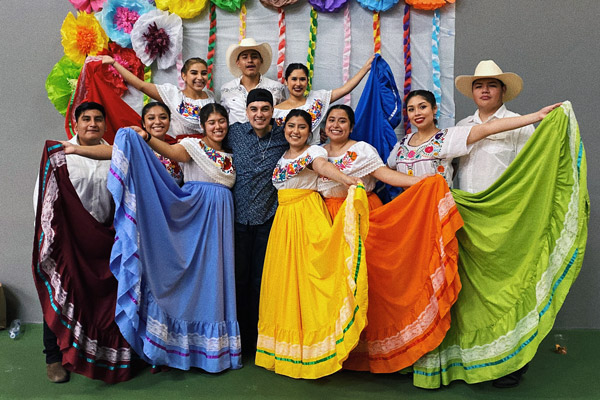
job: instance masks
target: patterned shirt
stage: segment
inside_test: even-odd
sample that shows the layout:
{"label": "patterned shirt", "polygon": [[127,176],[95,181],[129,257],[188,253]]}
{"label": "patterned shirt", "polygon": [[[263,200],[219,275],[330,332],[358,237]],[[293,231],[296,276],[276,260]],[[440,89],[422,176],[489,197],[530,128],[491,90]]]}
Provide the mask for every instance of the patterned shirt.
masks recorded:
{"label": "patterned shirt", "polygon": [[272,120],[272,131],[260,138],[255,133],[249,122],[243,123],[236,123],[230,126],[228,134],[224,142],[224,146],[231,149],[233,154],[233,161],[237,174],[237,178],[233,190],[235,209],[235,222],[240,224],[259,225],[264,223],[275,214],[277,206],[277,191],[271,182],[273,171],[279,159],[289,147],[283,132],[283,128],[275,125]]}

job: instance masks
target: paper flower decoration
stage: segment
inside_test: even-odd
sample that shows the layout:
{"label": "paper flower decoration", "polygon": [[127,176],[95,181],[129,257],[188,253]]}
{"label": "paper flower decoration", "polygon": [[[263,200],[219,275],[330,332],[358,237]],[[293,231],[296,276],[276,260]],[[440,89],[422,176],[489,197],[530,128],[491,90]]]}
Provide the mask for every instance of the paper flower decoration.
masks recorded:
{"label": "paper flower decoration", "polygon": [[92,11],[97,11],[101,9],[106,0],[69,0],[70,2],[77,10],[86,12],[88,13],[92,13]]}
{"label": "paper flower decoration", "polygon": [[78,12],[77,19],[70,11],[62,24],[61,30],[62,42],[65,54],[75,63],[82,64],[88,55],[95,55],[107,47],[108,38],[96,19],[93,14],[89,14],[82,12]]}
{"label": "paper flower decoration", "polygon": [[396,4],[397,4],[399,0],[357,0],[362,7],[378,12],[387,11]]}
{"label": "paper flower decoration", "polygon": [[82,65],[72,62],[67,56],[63,56],[61,59],[52,69],[46,80],[45,86],[48,97],[59,113],[65,115],[71,96],[77,85],[77,81],[79,77],[82,67]]}
{"label": "paper flower decoration", "polygon": [[96,17],[110,39],[123,47],[131,47],[131,39],[130,34],[136,21],[138,20],[140,16],[154,9],[152,5],[146,1],[132,0],[107,0],[101,12],[96,13]]}
{"label": "paper flower decoration", "polygon": [[208,3],[208,0],[155,0],[156,6],[159,9],[163,10],[167,10],[174,14],[176,14],[182,18],[187,19],[192,18],[200,14],[205,7]]}
{"label": "paper flower decoration", "polygon": [[[139,79],[144,80],[144,66],[133,49],[120,47],[117,43],[110,42],[108,51],[103,52],[102,54],[107,54],[111,56],[121,65],[138,77]],[[105,81],[109,82],[119,96],[122,96],[128,89],[120,73],[111,65],[105,64],[102,71]]]}
{"label": "paper flower decoration", "polygon": [[347,0],[307,0],[317,11],[322,12],[336,12],[340,10],[347,2]]}
{"label": "paper flower decoration", "polygon": [[241,6],[245,0],[212,0],[213,3],[219,8],[229,12],[234,12],[237,10],[241,8]]}
{"label": "paper flower decoration", "polygon": [[434,10],[440,8],[444,6],[448,3],[454,3],[456,0],[406,0],[406,4],[412,6],[416,9],[429,10]]}
{"label": "paper flower decoration", "polygon": [[178,56],[182,49],[183,34],[182,21],[180,17],[174,14],[159,10],[153,10],[141,16],[134,25],[131,33],[132,47],[138,57],[145,65],[149,65],[156,61],[159,69],[165,69],[175,64]]}
{"label": "paper flower decoration", "polygon": [[279,8],[296,3],[298,1],[296,0],[260,0],[261,4],[266,7]]}

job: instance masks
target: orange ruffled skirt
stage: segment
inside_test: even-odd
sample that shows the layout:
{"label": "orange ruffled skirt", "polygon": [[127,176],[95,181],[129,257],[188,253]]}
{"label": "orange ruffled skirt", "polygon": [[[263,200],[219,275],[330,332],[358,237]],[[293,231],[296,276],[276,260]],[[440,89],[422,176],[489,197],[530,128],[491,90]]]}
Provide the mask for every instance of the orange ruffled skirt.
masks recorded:
{"label": "orange ruffled skirt", "polygon": [[[464,224],[445,181],[440,175],[423,180],[407,190],[391,202],[370,212],[369,223],[369,234],[365,243],[369,286],[367,319],[369,323],[362,333],[359,343],[342,367],[347,369],[383,373],[395,372],[410,366],[422,356],[437,347],[442,341],[450,326],[451,316],[449,310],[456,300],[461,287],[457,269],[458,243],[455,234]],[[329,211],[334,210],[334,200],[326,199]]]}

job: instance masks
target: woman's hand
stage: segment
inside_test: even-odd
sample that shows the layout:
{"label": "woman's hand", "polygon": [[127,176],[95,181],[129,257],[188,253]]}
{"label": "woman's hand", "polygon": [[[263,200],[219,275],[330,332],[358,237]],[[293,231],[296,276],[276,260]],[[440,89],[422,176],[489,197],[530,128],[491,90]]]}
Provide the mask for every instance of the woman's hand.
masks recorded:
{"label": "woman's hand", "polygon": [[538,116],[540,121],[544,119],[549,113],[561,105],[562,105],[562,102],[561,102],[550,105],[543,108],[537,112],[537,116]]}
{"label": "woman's hand", "polygon": [[129,128],[134,130],[135,131],[147,142],[149,139],[150,134],[146,131],[138,126],[130,126]]}
{"label": "woman's hand", "polygon": [[107,55],[104,55],[100,56],[103,64],[114,65],[115,63],[115,61],[113,57]]}
{"label": "woman's hand", "polygon": [[372,65],[373,59],[374,61],[375,54],[373,54],[362,67],[361,70],[364,70],[366,74],[366,72],[370,71]]}
{"label": "woman's hand", "polygon": [[345,178],[343,182],[341,182],[348,186],[357,185],[362,181],[359,178],[346,175],[345,174]]}

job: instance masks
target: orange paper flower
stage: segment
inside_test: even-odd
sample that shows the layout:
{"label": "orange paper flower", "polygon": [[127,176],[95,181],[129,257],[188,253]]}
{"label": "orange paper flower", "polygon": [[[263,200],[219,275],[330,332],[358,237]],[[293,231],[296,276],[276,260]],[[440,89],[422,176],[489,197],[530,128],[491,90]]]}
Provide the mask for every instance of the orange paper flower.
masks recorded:
{"label": "orange paper flower", "polygon": [[415,9],[430,10],[434,10],[440,8],[444,6],[448,3],[454,3],[456,0],[406,0],[406,4],[413,6]]}
{"label": "orange paper flower", "polygon": [[78,12],[77,19],[70,11],[62,24],[61,28],[62,44],[64,48],[65,55],[74,62],[80,64],[84,63],[86,56],[91,55],[96,55],[102,50],[107,48],[108,38],[104,31],[96,19],[93,14],[88,14],[84,12]]}

